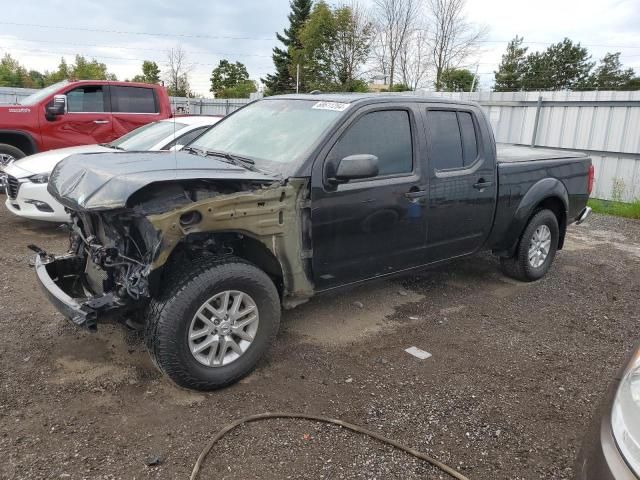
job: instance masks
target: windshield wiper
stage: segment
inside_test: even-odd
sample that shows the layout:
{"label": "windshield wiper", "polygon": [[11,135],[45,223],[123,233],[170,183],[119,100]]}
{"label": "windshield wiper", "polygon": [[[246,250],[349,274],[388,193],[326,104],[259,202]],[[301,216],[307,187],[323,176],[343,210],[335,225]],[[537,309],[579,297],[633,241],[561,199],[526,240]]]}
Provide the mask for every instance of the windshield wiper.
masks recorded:
{"label": "windshield wiper", "polygon": [[188,146],[181,149],[182,152],[185,152],[201,156],[206,156],[206,152],[202,150],[192,147],[188,147]]}
{"label": "windshield wiper", "polygon": [[206,151],[203,153],[207,156],[212,156],[219,157],[225,159],[229,163],[245,168],[249,170],[257,172],[258,170],[255,166],[255,161],[251,159],[234,155],[227,152]]}

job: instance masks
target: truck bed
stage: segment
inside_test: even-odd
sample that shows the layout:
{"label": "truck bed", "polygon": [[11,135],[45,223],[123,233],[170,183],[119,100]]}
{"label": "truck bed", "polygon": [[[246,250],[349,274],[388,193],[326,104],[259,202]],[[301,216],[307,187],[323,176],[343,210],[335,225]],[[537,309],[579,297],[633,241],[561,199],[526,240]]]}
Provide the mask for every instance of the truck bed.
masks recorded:
{"label": "truck bed", "polygon": [[544,148],[502,143],[496,143],[497,163],[511,163],[544,160],[571,159],[585,159],[589,155],[579,152],[565,150]]}

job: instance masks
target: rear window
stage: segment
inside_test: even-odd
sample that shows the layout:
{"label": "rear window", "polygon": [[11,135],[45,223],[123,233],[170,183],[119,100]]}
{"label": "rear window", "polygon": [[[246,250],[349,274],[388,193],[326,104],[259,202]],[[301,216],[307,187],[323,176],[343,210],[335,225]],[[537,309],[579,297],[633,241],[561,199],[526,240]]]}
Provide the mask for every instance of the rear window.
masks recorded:
{"label": "rear window", "polygon": [[113,112],[128,113],[158,113],[158,108],[155,96],[154,90],[150,88],[121,86],[111,86],[111,99]]}
{"label": "rear window", "polygon": [[428,112],[428,125],[430,134],[431,154],[431,160],[434,170],[444,170],[464,168],[469,166],[475,162],[478,156],[478,150],[477,135],[473,118],[471,113],[442,110],[433,110]]}
{"label": "rear window", "polygon": [[128,133],[111,143],[112,146],[129,151],[143,151],[149,149],[158,143],[166,139],[168,141],[172,139],[174,132],[177,133],[187,125],[178,122],[170,121],[160,121],[145,125]]}

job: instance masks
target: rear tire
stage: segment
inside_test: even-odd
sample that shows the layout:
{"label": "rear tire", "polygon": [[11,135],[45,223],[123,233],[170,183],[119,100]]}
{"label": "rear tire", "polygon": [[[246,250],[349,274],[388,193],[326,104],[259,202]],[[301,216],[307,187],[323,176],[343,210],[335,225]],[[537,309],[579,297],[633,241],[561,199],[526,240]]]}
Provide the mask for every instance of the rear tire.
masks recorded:
{"label": "rear tire", "polygon": [[508,276],[521,281],[530,282],[542,278],[549,270],[556,254],[559,238],[559,228],[557,218],[553,212],[545,209],[537,212],[533,215],[521,236],[514,257],[500,258],[502,270]]}
{"label": "rear tire", "polygon": [[26,155],[23,151],[13,146],[8,144],[4,144],[0,143],[0,167],[4,167],[13,161],[25,157]]}
{"label": "rear tire", "polygon": [[[266,273],[241,259],[231,257],[223,259],[201,259],[181,266],[168,275],[163,293],[157,298],[150,301],[145,326],[145,340],[152,359],[158,368],[180,386],[200,390],[212,390],[232,384],[251,372],[268,349],[278,331],[281,313],[279,296],[275,285]],[[238,330],[243,324],[250,320],[246,330]],[[255,320],[251,320],[252,314],[243,312],[255,312]]]}

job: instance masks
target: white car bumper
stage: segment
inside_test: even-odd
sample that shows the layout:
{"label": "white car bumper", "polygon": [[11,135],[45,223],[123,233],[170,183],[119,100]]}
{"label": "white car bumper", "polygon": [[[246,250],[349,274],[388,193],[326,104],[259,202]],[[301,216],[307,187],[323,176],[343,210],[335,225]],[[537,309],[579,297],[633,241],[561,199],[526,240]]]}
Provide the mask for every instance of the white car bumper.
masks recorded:
{"label": "white car bumper", "polygon": [[7,195],[5,204],[8,210],[14,214],[21,217],[30,219],[55,222],[61,222],[65,223],[70,221],[69,215],[65,212],[64,207],[53,198],[48,192],[46,183],[37,184],[23,178],[24,179],[18,179],[19,185],[17,189],[17,194],[14,199],[10,193],[16,193],[7,188]]}

